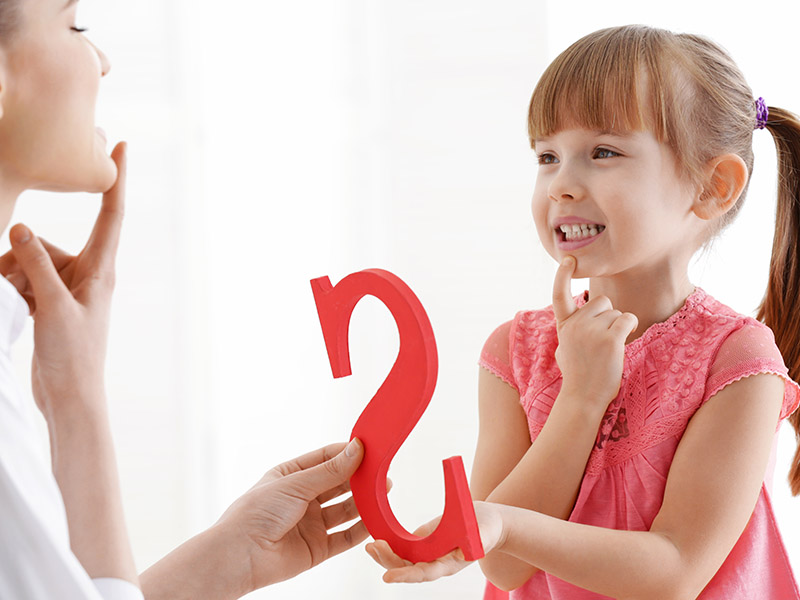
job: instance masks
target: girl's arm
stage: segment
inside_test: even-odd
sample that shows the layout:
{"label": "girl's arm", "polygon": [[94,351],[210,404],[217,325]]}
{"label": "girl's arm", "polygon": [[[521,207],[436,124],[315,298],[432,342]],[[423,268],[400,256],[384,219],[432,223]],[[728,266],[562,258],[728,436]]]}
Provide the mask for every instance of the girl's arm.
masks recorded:
{"label": "girl's arm", "polygon": [[[527,421],[515,389],[482,368],[479,377],[479,403],[480,429],[471,480],[473,498],[532,510],[561,519],[568,519],[576,500],[588,458],[596,438],[603,411],[593,411],[584,403],[559,395],[545,424],[535,442],[531,444]],[[480,562],[483,572],[497,587],[508,590],[519,587],[539,569],[528,562],[513,558],[501,551],[489,552]]]}
{"label": "girl's arm", "polygon": [[[566,257],[557,270],[553,287],[553,308],[558,338],[555,358],[562,373],[562,386],[543,428],[532,445],[527,430],[527,421],[519,403],[519,396],[511,387],[482,373],[480,392],[481,429],[473,480],[481,499],[528,509],[563,519],[568,519],[576,500],[586,465],[603,416],[609,404],[619,392],[623,368],[625,340],[639,322],[634,315],[614,310],[608,298],[600,295],[578,308],[571,295],[570,282],[577,264],[574,257]],[[538,570],[534,566],[510,559],[495,551],[481,561],[482,570],[494,584],[503,589],[515,589],[529,579]],[[522,452],[522,430],[529,448]]]}
{"label": "girl's arm", "polygon": [[[648,532],[621,531],[568,522],[528,510],[488,503],[475,503],[485,548],[502,550],[577,586],[619,599],[695,599],[721,566],[749,521],[760,492],[783,399],[784,383],[779,376],[763,373],[732,383],[713,396],[692,418],[676,451],[667,481],[662,507]],[[390,569],[383,578],[389,581],[425,581],[455,572],[467,564],[458,550],[434,562],[414,565],[400,561],[382,541],[368,546],[370,553]]]}

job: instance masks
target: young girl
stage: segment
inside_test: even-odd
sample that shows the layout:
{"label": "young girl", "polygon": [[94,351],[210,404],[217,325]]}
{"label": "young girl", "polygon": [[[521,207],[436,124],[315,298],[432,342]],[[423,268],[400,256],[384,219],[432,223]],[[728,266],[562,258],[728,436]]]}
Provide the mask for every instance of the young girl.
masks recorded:
{"label": "young girl", "polygon": [[[536,86],[529,108],[529,136],[540,166],[531,206],[540,240],[559,264],[550,308],[521,312],[490,335],[480,359],[480,431],[472,477],[472,490],[486,556],[479,563],[490,582],[515,598],[579,600],[605,598],[751,600],[800,598],[776,524],[765,480],[780,421],[793,413],[800,401],[796,380],[800,374],[800,258],[797,236],[800,229],[800,122],[794,115],[756,99],[728,53],[706,38],[640,26],[603,29],[579,40],[553,61]],[[779,166],[778,210],[769,285],[756,319],[736,313],[688,280],[689,259],[732,221],[743,203],[753,166],[752,131],[766,128],[775,137]],[[412,565],[397,558],[383,541],[368,545],[368,551],[387,568],[386,581],[423,581],[452,573],[466,565],[459,550],[431,563]],[[590,278],[590,290],[572,299],[570,278]],[[800,454],[795,456],[790,477],[793,494],[800,492]],[[490,585],[486,597],[500,597]]]}

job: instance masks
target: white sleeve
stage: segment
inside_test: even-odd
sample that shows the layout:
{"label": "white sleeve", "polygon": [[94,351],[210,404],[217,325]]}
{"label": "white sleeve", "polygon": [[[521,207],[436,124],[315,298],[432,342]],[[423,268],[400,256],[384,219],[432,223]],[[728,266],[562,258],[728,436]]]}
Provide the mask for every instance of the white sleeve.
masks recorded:
{"label": "white sleeve", "polygon": [[56,598],[68,600],[102,600],[101,595],[69,547],[68,539],[64,539],[58,527],[51,527],[53,514],[42,514],[34,508],[35,502],[28,502],[17,484],[12,465],[5,464],[0,460],[0,571],[0,598],[34,600],[52,600]]}
{"label": "white sleeve", "polygon": [[63,501],[54,478],[47,466],[36,443],[36,432],[20,407],[3,378],[0,364],[0,600],[142,600],[143,596],[135,585],[120,580],[102,579],[93,582],[70,548],[68,530]]}
{"label": "white sleeve", "polygon": [[97,589],[100,593],[104,600],[144,600],[143,594],[139,588],[133,584],[125,580],[110,578],[97,578],[92,580]]}

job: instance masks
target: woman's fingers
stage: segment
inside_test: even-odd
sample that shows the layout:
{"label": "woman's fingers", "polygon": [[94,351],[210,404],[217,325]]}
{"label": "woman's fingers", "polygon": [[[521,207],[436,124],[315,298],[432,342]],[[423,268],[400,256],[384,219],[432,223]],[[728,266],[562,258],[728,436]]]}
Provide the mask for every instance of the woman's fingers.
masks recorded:
{"label": "woman's fingers", "polygon": [[14,254],[17,261],[28,281],[39,304],[53,302],[61,296],[66,289],[61,280],[50,256],[38,238],[24,225],[20,223],[12,227],[9,236]]}
{"label": "woman's fingers", "polygon": [[39,235],[39,240],[42,244],[50,256],[54,265],[59,272],[69,261],[75,258],[75,257],[56,246]]}
{"label": "woman's fingers", "polygon": [[365,525],[360,520],[348,529],[328,535],[328,558],[350,549],[364,541],[369,535]]}
{"label": "woman's fingers", "polygon": [[576,267],[576,259],[571,256],[567,256],[562,261],[557,270],[554,281],[553,294],[553,307],[554,313],[557,323],[561,323],[570,317],[577,309],[577,305],[572,297],[570,283]]}
{"label": "woman's fingers", "polygon": [[11,273],[19,269],[18,264],[14,255],[13,250],[9,250],[4,254],[0,257],[0,274],[7,277],[9,273]]}
{"label": "woman's fingers", "polygon": [[[0,257],[0,274],[6,277],[10,281],[15,277],[25,278],[24,274],[15,256],[13,248]],[[55,267],[59,271],[71,260],[75,257],[69,254],[40,236],[38,238],[50,256]]]}
{"label": "woman's fingers", "polygon": [[325,491],[319,496],[318,496],[317,500],[320,504],[324,504],[350,491],[349,481],[347,481],[338,486]]}
{"label": "woman's fingers", "polygon": [[118,175],[114,186],[103,194],[102,205],[89,239],[84,250],[86,258],[102,272],[113,272],[116,255],[124,213],[127,160],[127,142],[119,142],[110,155],[117,165]]}
{"label": "woman's fingers", "polygon": [[10,273],[5,276],[6,280],[10,282],[17,290],[21,295],[25,292],[28,285],[28,281],[27,278],[23,272],[19,271],[19,272]]}
{"label": "woman's fingers", "polygon": [[322,516],[326,529],[331,529],[358,517],[359,515],[353,498],[350,497],[342,502],[322,508]]}

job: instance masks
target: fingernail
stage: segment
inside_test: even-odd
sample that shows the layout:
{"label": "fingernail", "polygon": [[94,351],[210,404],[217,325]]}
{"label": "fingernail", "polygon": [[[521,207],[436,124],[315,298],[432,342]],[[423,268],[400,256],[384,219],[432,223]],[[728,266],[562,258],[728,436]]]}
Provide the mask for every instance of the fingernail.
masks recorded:
{"label": "fingernail", "polygon": [[346,446],[345,451],[346,456],[352,457],[357,455],[358,451],[359,439],[355,438]]}
{"label": "fingernail", "polygon": [[565,266],[571,266],[573,262],[573,257],[571,256],[566,256],[562,261],[562,265]]}
{"label": "fingernail", "polygon": [[19,225],[21,226],[16,227],[14,233],[14,240],[18,243],[22,244],[27,242],[30,238],[30,231],[23,225]]}

